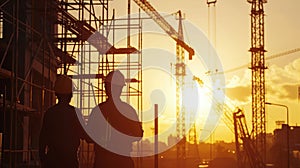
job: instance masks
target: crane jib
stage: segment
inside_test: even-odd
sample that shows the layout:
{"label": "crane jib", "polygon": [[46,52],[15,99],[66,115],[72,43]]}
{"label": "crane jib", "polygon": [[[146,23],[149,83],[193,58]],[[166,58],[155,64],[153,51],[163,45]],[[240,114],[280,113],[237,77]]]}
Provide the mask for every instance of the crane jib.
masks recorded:
{"label": "crane jib", "polygon": [[143,10],[159,25],[171,38],[175,40],[177,44],[184,48],[189,54],[189,60],[191,60],[193,55],[195,54],[194,49],[192,48],[183,41],[179,39],[179,37],[178,33],[155,9],[148,1],[144,0],[134,0],[135,3]]}

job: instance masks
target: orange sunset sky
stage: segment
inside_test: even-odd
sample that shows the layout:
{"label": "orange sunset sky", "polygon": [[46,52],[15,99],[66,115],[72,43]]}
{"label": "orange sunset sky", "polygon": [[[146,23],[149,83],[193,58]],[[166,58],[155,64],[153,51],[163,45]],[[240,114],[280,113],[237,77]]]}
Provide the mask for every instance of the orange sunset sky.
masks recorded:
{"label": "orange sunset sky", "polygon": [[[251,5],[245,0],[218,0],[215,7],[208,8],[205,0],[148,0],[154,7],[165,16],[167,20],[176,23],[174,16],[168,15],[180,10],[185,14],[184,27],[189,23],[193,25],[201,32],[215,43],[215,48],[224,71],[245,65],[249,65],[251,55],[248,51],[250,47],[250,13]],[[143,80],[143,87],[144,111],[151,110],[154,103],[162,104],[160,110],[160,132],[164,132],[174,125],[175,119],[175,93],[174,66],[170,65],[175,63],[175,42],[169,37],[158,27],[153,28],[160,29],[161,33],[144,33],[143,38],[143,58],[151,58],[155,67],[156,62],[160,62],[167,59],[167,63],[164,70],[155,68],[144,69]],[[265,13],[265,39],[266,59],[270,56],[294,49],[300,48],[300,22],[298,17],[300,16],[300,0],[293,0],[281,1],[271,0],[264,5]],[[273,59],[267,59],[265,64],[269,67],[266,71],[266,101],[269,102],[283,104],[289,106],[290,121],[290,125],[300,125],[300,104],[298,100],[298,86],[300,86],[300,52],[296,52]],[[224,90],[226,95],[230,100],[230,104],[234,106],[238,106],[245,111],[249,129],[251,130],[251,71],[246,67],[224,74],[225,80]],[[285,109],[281,107],[266,105],[267,132],[270,133],[277,127],[275,121],[279,120],[286,121],[286,116]],[[205,99],[209,91],[204,88],[197,87],[200,97],[199,102],[201,106],[197,120],[198,125],[197,130],[199,134],[203,133],[203,124],[208,116],[209,102]],[[214,140],[234,141],[234,135],[220,119],[213,134]],[[115,8],[117,17],[124,17],[127,13],[127,0],[111,1],[111,8]],[[215,70],[206,68],[202,62],[194,73],[205,82],[211,82],[206,72]],[[151,137],[152,131],[152,120],[147,120],[144,125],[146,136]],[[185,40],[188,44],[194,35],[193,32],[184,31]],[[143,25],[148,31],[147,26],[156,24],[151,20],[147,19],[143,21]],[[136,4],[132,1],[132,13],[136,13],[139,10]],[[186,83],[186,88],[191,88],[197,86],[191,81]],[[215,18],[215,30],[214,32],[213,23]],[[166,58],[161,58],[165,55],[169,56]],[[118,43],[122,46],[122,40]],[[186,64],[192,63],[187,60]],[[212,62],[216,61],[209,59]]]}

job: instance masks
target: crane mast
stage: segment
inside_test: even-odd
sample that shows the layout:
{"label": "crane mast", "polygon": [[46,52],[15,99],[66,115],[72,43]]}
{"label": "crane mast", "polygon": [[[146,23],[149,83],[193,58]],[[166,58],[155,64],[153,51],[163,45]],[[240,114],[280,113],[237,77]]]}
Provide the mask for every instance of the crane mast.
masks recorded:
{"label": "crane mast", "polygon": [[254,145],[263,159],[264,162],[266,162],[266,127],[265,104],[265,60],[264,53],[266,52],[264,48],[264,11],[263,4],[267,0],[248,0],[249,3],[251,3],[251,46],[250,50],[251,54],[251,66],[250,68],[252,72],[252,130],[253,134]]}
{"label": "crane mast", "polygon": [[186,137],[185,132],[186,134],[185,122],[186,124],[185,117],[185,109],[182,103],[181,99],[183,91],[184,81],[184,76],[186,75],[185,58],[185,49],[189,54],[189,59],[191,60],[194,53],[194,49],[187,45],[184,41],[183,35],[182,20],[182,15],[181,11],[177,11],[179,21],[178,32],[162,17],[148,1],[144,0],[133,0],[136,4],[152,18],[170,37],[176,41],[176,62],[175,66],[176,86],[176,132],[177,140],[179,141],[176,147],[177,149],[177,162],[178,160],[177,167],[179,168],[184,167],[186,155]]}
{"label": "crane mast", "polygon": [[[185,52],[183,47],[177,41],[176,46],[176,62],[175,66],[176,86],[176,131],[177,139],[179,142],[176,147],[177,149],[177,160],[178,162],[177,167],[182,168],[180,167],[184,167],[184,160],[186,157],[186,140],[185,131],[186,133],[185,124],[185,115],[186,117],[184,104],[182,103],[181,98],[183,94],[184,84],[184,78],[186,74],[185,59]],[[182,14],[180,10],[177,13],[179,21],[178,32],[178,39],[181,41],[185,40],[184,39],[183,35],[182,20]]]}

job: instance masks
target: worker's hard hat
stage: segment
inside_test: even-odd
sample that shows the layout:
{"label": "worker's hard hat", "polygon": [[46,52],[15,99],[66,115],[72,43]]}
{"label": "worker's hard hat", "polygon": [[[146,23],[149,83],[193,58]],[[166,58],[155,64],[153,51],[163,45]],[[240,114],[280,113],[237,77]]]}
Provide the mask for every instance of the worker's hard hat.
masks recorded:
{"label": "worker's hard hat", "polygon": [[55,93],[60,94],[71,94],[74,87],[73,83],[71,78],[65,75],[62,75],[58,76],[55,82],[54,88],[55,92]]}
{"label": "worker's hard hat", "polygon": [[124,75],[118,70],[113,71],[109,72],[107,76],[105,78],[104,83],[108,83],[112,85],[123,86],[125,86],[125,80]]}

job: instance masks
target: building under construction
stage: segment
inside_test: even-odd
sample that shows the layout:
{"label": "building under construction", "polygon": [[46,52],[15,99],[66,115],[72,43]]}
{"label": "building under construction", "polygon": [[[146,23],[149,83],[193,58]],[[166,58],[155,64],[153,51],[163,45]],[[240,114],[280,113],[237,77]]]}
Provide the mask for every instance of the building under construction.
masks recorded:
{"label": "building under construction", "polygon": [[[46,0],[42,1],[28,0],[1,0],[0,9],[1,48],[0,53],[1,67],[1,130],[2,140],[1,163],[2,167],[32,167],[39,166],[38,147],[39,133],[44,112],[51,106],[55,104],[55,99],[53,87],[57,74],[69,75],[73,80],[76,86],[74,93],[74,104],[82,110],[84,116],[88,116],[91,109],[101,102],[106,99],[103,84],[103,80],[107,73],[117,68],[125,75],[127,84],[122,96],[127,101],[135,104],[137,112],[140,113],[142,106],[141,102],[142,88],[142,74],[141,69],[142,63],[141,42],[142,38],[141,21],[138,17],[134,18],[115,19],[114,10],[109,7],[110,0],[91,1],[87,0]],[[87,167],[92,157],[82,153],[81,166]],[[126,39],[122,46],[115,46],[116,42]],[[88,145],[82,143],[83,152],[90,149]],[[130,5],[127,10],[130,17]],[[124,34],[122,38],[118,34]],[[131,37],[131,33],[137,36]]]}

